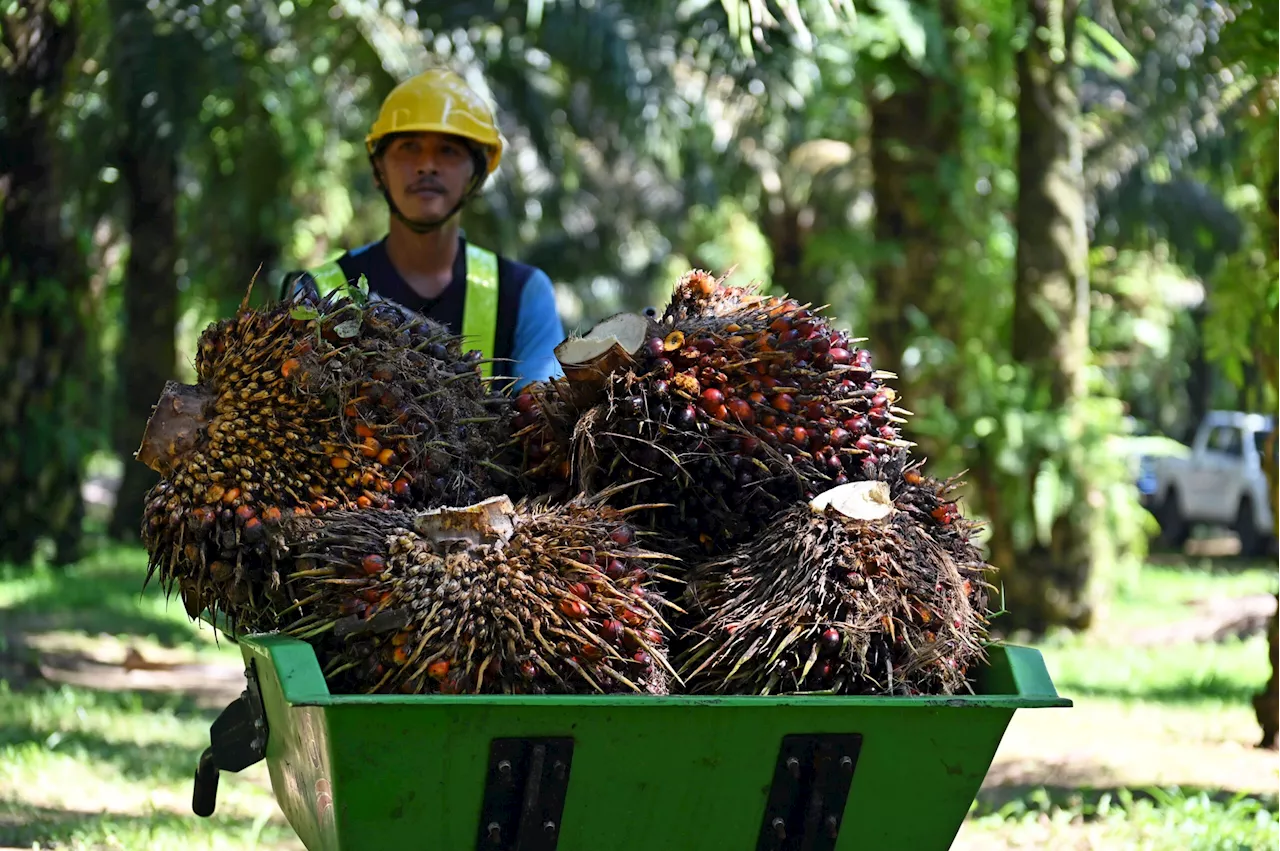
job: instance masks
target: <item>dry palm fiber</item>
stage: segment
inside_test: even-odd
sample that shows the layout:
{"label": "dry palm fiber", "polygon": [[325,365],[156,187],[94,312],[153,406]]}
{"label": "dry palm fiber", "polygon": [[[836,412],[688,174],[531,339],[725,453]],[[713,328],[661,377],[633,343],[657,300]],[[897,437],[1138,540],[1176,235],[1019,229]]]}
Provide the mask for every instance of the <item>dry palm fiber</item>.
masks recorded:
{"label": "dry palm fiber", "polygon": [[685,603],[693,616],[702,618],[683,636],[677,668],[691,692],[742,694],[826,693],[853,695],[953,694],[968,690],[967,672],[982,659],[987,626],[985,564],[967,536],[967,522],[953,514],[941,523],[912,508],[914,499],[932,500],[933,483],[908,484],[900,478],[896,501],[887,482],[858,482],[839,487],[784,512],[760,536],[723,557],[705,562],[692,568]]}
{"label": "dry palm fiber", "polygon": [[535,482],[568,483],[567,492],[593,492],[615,482],[642,482],[625,497],[673,506],[644,514],[643,523],[677,532],[711,552],[723,552],[762,529],[780,510],[831,487],[853,481],[881,478],[885,459],[907,444],[897,430],[907,412],[895,407],[895,392],[883,383],[893,374],[873,370],[870,353],[816,311],[789,298],[764,297],[747,288],[726,287],[703,271],[682,276],[664,315],[656,321],[625,313],[602,322],[584,337],[567,341],[556,351],[566,371],[563,379],[530,387],[517,397],[514,427],[523,446],[526,472]]}
{"label": "dry palm fiber", "polygon": [[421,512],[342,511],[291,522],[295,570],[285,581],[298,602],[280,621],[282,630],[312,642],[334,692],[471,693],[666,693],[670,673],[666,656],[669,628],[659,609],[670,605],[651,587],[666,557],[645,548],[621,511],[579,500],[551,508],[497,497],[471,506]]}
{"label": "dry palm fiber", "polygon": [[478,373],[479,353],[464,353],[457,338],[440,325],[409,313],[391,302],[367,302],[359,289],[349,288],[318,302],[314,297],[250,310],[245,302],[235,316],[208,326],[198,342],[196,385],[168,384],[151,418],[136,457],[163,475],[145,505],[142,537],[150,558],[147,581],[157,572],[167,593],[176,589],[193,619],[206,609],[226,612],[234,629],[255,627],[255,612],[269,605],[268,597],[278,589],[282,519],[340,509],[390,509],[468,503],[500,493],[510,476],[489,460],[496,446],[509,440],[509,403],[494,395]]}

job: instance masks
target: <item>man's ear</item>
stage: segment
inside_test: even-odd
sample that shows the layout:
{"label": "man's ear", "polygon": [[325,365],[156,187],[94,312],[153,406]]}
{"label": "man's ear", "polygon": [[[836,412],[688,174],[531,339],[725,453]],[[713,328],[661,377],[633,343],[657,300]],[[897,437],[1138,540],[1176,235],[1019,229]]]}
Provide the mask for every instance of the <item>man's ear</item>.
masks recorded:
{"label": "man's ear", "polygon": [[380,164],[380,152],[369,155],[369,160],[373,176],[375,187],[380,191],[386,191],[386,187],[382,175]]}

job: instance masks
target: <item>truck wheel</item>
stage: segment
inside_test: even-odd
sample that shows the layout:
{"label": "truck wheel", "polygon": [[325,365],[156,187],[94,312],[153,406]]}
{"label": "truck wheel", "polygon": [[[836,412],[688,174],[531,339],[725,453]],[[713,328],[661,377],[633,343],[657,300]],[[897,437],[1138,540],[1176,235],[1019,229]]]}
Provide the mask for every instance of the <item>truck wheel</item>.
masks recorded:
{"label": "truck wheel", "polygon": [[1240,543],[1240,555],[1246,557],[1257,557],[1263,554],[1267,544],[1266,538],[1257,528],[1252,501],[1246,497],[1240,503],[1234,528]]}
{"label": "truck wheel", "polygon": [[1164,545],[1180,551],[1190,536],[1190,525],[1182,515],[1176,490],[1169,488],[1155,513],[1161,529],[1159,541]]}

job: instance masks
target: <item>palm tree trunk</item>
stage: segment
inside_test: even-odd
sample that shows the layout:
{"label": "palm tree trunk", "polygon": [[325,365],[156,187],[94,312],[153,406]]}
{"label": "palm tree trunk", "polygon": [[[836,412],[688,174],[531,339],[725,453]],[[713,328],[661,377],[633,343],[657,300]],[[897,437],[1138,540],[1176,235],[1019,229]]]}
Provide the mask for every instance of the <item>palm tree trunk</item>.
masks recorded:
{"label": "palm tree trunk", "polygon": [[[1265,690],[1253,697],[1253,711],[1263,732],[1260,746],[1280,751],[1280,594],[1276,594],[1276,614],[1267,625],[1267,654],[1271,661],[1271,677]],[[1257,334],[1253,359],[1262,373],[1262,385],[1270,387],[1276,398],[1280,398],[1280,340],[1275,332],[1276,322],[1273,317],[1262,329],[1253,332]],[[1267,494],[1271,496],[1271,533],[1280,538],[1280,411],[1274,411],[1276,425],[1262,450],[1262,469],[1267,481]],[[1280,155],[1276,155],[1267,187],[1266,252],[1273,262],[1280,262]]]}
{"label": "palm tree trunk", "polygon": [[120,380],[119,413],[116,419],[115,449],[126,464],[109,530],[113,537],[135,540],[139,533],[145,494],[159,480],[156,473],[133,459],[153,404],[160,398],[165,382],[175,376],[177,360],[175,334],[178,310],[175,266],[178,253],[175,205],[177,166],[171,154],[149,148],[135,138],[125,143],[121,172],[130,197],[130,250],[124,277],[124,317],[116,369]]}
{"label": "palm tree trunk", "polygon": [[[1085,394],[1085,364],[1088,353],[1089,291],[1086,216],[1079,117],[1080,111],[1072,54],[1078,0],[1030,0],[1028,45],[1018,54],[1020,137],[1018,157],[1019,195],[1016,214],[1018,227],[1012,354],[1016,361],[1030,368],[1034,381],[1048,392],[1050,407],[1067,415]],[[1086,627],[1092,614],[1086,592],[1093,568],[1084,512],[1072,511],[1059,516],[1052,525],[1048,542],[1015,549],[1007,539],[1010,527],[992,527],[997,547],[1014,553],[1011,563],[999,565],[1008,626],[1040,632],[1053,623]],[[1031,457],[1025,475],[1035,477],[1043,457]]]}
{"label": "palm tree trunk", "polygon": [[154,472],[134,459],[149,413],[163,391],[165,381],[175,376],[177,362],[175,338],[178,314],[176,264],[178,253],[176,198],[182,112],[168,95],[158,96],[151,64],[161,48],[172,49],[155,30],[155,21],[142,0],[115,0],[109,4],[114,30],[110,51],[112,95],[124,130],[119,145],[120,170],[129,199],[129,254],[124,274],[121,342],[116,361],[118,384],[113,446],[124,463],[124,474],[107,532],[113,537],[136,541],[139,536],[145,493],[159,479]]}
{"label": "palm tree trunk", "polygon": [[[949,406],[953,383],[938,375],[913,376],[903,369],[902,358],[913,339],[912,312],[927,318],[933,334],[959,343],[963,333],[952,290],[945,279],[943,247],[952,243],[958,222],[948,198],[947,172],[960,154],[963,98],[959,88],[960,73],[949,36],[930,50],[931,55],[945,57],[946,64],[927,73],[900,55],[883,62],[883,72],[893,80],[893,94],[882,98],[870,93],[870,137],[877,255],[872,270],[873,296],[869,305],[868,337],[878,367],[899,373],[896,386],[908,408],[920,412],[917,400],[930,399]],[[953,0],[942,0],[939,7],[944,31],[951,32],[958,18]],[[924,455],[933,454],[922,437]]]}
{"label": "palm tree trunk", "polygon": [[77,4],[30,0],[16,7],[20,12],[0,15],[0,45],[11,60],[0,65],[0,183],[0,280],[5,288],[0,304],[0,494],[0,561],[30,562],[42,536],[54,539],[54,562],[67,563],[79,555],[83,506],[80,491],[85,459],[93,444],[92,401],[85,396],[101,383],[92,374],[92,310],[87,270],[74,242],[64,235],[60,221],[62,192],[55,166],[57,112],[66,70],[77,46]]}

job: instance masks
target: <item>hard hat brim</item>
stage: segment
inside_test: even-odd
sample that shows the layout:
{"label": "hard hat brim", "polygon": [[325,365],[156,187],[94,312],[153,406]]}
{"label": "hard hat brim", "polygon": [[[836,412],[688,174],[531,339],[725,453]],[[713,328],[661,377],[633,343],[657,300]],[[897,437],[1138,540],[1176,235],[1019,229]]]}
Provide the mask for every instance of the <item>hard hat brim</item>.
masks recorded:
{"label": "hard hat brim", "polygon": [[403,124],[390,131],[367,134],[365,139],[367,152],[372,155],[375,151],[379,142],[387,136],[421,132],[423,133],[432,132],[462,138],[481,146],[486,155],[487,173],[491,175],[497,168],[504,150],[504,144],[501,136],[486,136],[460,131],[457,126],[433,122]]}

